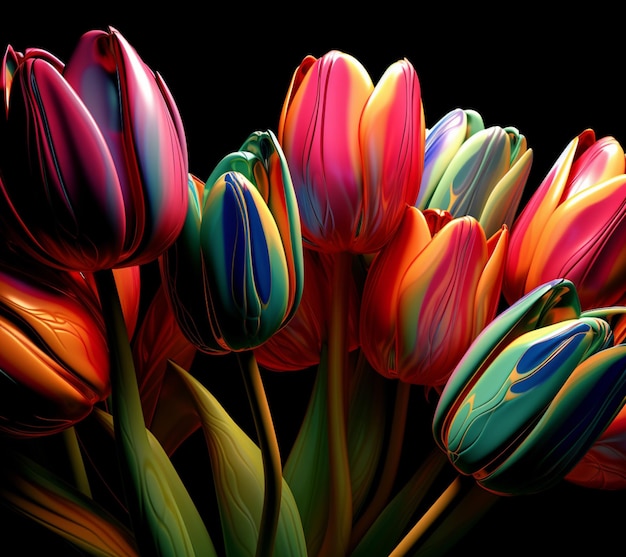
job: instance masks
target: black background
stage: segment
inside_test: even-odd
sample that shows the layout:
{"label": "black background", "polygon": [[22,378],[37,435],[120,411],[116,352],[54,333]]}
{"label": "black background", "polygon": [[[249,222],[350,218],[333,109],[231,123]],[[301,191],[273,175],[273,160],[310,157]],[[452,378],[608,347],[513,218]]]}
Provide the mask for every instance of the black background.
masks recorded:
{"label": "black background", "polygon": [[[27,6],[19,16],[0,18],[0,47],[10,44],[17,50],[33,47],[45,48],[65,60],[82,33],[93,28],[117,27],[152,68],[163,74],[180,108],[188,139],[191,172],[204,179],[223,155],[236,149],[252,130],[277,129],[279,113],[293,71],[306,54],[321,55],[334,47],[358,57],[376,81],[389,63],[406,56],[414,65],[420,78],[427,125],[431,125],[452,108],[474,108],[482,114],[486,125],[516,126],[526,137],[535,157],[527,189],[535,188],[570,140],[588,126],[599,136],[612,135],[626,145],[626,117],[624,87],[624,35],[619,15],[585,5],[580,13],[555,10],[549,15],[518,5],[496,8],[506,15],[468,5],[462,7],[407,4],[411,9],[401,9],[388,2],[344,10],[335,5],[292,4],[281,10],[262,3],[198,4],[193,9],[178,1],[167,5],[151,4],[146,13],[127,14],[128,6],[109,2],[70,9],[58,3],[44,11]],[[593,491],[565,484],[539,495],[503,500],[452,555],[474,552],[480,555],[524,555],[534,551],[549,554],[590,551],[599,556],[619,548],[623,539],[626,493]],[[288,419],[294,408],[298,378],[276,374],[266,377],[276,420]],[[239,400],[232,390],[242,386],[215,378],[214,389],[227,399]]]}

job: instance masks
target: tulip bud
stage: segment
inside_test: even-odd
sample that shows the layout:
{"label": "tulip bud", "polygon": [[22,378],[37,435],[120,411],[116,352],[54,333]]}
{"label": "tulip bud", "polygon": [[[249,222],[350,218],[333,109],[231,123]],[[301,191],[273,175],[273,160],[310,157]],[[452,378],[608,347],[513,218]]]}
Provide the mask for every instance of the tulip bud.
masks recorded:
{"label": "tulip bud", "polygon": [[423,166],[425,132],[420,84],[414,68],[407,60],[397,61],[389,66],[376,86],[361,63],[351,56],[339,51],[331,51],[318,59],[308,56],[295,71],[280,117],[278,136],[291,171],[301,217],[303,240],[308,247],[329,252],[348,251],[365,254],[377,251],[390,237],[399,225],[405,205],[415,203]]}
{"label": "tulip bud", "polygon": [[[626,345],[614,345],[614,337],[608,322],[601,318],[584,316],[551,322],[556,317],[567,314],[568,298],[571,311],[578,313],[578,302],[567,281],[557,281],[540,287],[494,319],[472,344],[443,389],[433,420],[433,432],[437,443],[460,473],[473,476],[482,487],[499,495],[540,492],[561,481],[582,457],[624,404],[626,392]],[[561,305],[561,311],[551,315],[555,302]]]}
{"label": "tulip bud", "polygon": [[[467,216],[450,220],[441,212],[446,223],[433,235],[423,213],[414,207],[407,207],[401,226],[392,239],[374,258],[365,281],[361,307],[360,334],[362,349],[372,367],[385,376],[407,382],[437,387],[445,383],[453,369],[476,336],[495,315],[499,301],[502,272],[508,239],[508,231],[505,226],[489,240],[475,218]],[[429,213],[430,220],[438,213]]]}
{"label": "tulip bud", "polygon": [[474,216],[480,222],[489,237],[504,224],[511,227],[519,205],[532,163],[532,150],[528,149],[526,139],[516,128],[493,126],[485,129],[481,116],[476,111],[456,109],[450,112],[440,120],[427,132],[425,146],[425,166],[416,206],[421,209],[436,208],[447,210],[455,217],[466,215]]}
{"label": "tulip bud", "polygon": [[626,268],[626,249],[622,240],[626,229],[626,171],[624,151],[615,138],[607,137],[596,140],[593,130],[585,130],[569,144],[517,218],[512,228],[502,293],[510,304],[539,285],[556,278],[565,278],[574,283],[583,309],[616,305],[621,305],[626,295],[623,279]]}
{"label": "tulip bud", "polygon": [[0,391],[0,432],[11,437],[34,437],[53,434],[70,427],[87,416],[95,404],[105,399],[110,393],[109,372],[109,356],[105,330],[97,297],[81,275],[41,267],[29,261],[21,261],[16,266],[3,257],[0,267],[0,377],[2,384]]}
{"label": "tulip bud", "polygon": [[264,342],[291,319],[302,297],[303,272],[301,235],[292,183],[282,151],[272,132],[255,132],[247,139],[240,151],[227,155],[217,166],[206,184],[196,179],[190,182],[191,197],[187,220],[179,238],[161,258],[161,273],[174,313],[185,336],[201,351],[215,353],[253,349]]}

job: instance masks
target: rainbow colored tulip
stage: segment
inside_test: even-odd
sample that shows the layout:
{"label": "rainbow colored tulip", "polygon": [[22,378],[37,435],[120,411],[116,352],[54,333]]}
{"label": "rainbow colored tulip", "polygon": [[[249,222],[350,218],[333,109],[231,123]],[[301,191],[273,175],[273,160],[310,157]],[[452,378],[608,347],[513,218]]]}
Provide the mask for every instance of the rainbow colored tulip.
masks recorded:
{"label": "rainbow colored tulip", "polygon": [[360,62],[348,54],[334,50],[318,58],[307,55],[295,71],[283,105],[277,134],[286,156],[292,176],[301,218],[303,239],[307,247],[332,252],[373,253],[383,246],[399,225],[405,205],[414,203],[417,196],[423,168],[425,128],[419,80],[414,68],[408,60],[400,60],[390,65],[376,85]]}
{"label": "rainbow colored tulip", "polygon": [[4,252],[0,264],[0,367],[0,433],[13,437],[35,437],[53,434],[65,430],[85,418],[96,404],[106,398],[110,393],[109,370],[109,354],[105,330],[97,296],[81,275],[40,266],[31,261],[8,258]]}
{"label": "rainbow colored tulip", "polygon": [[436,442],[460,474],[473,476],[484,489],[500,495],[514,495],[540,492],[560,482],[581,459],[622,408],[626,399],[626,344],[615,344],[612,330],[608,322],[602,318],[580,314],[580,303],[572,282],[561,279],[540,286],[516,302],[492,321],[472,344],[444,387],[433,420],[433,431]]}
{"label": "rainbow colored tulip", "polygon": [[60,268],[90,272],[122,266],[137,265],[153,260],[175,240],[183,224],[187,203],[187,148],[181,119],[170,92],[159,75],[152,72],[118,31],[110,27],[108,31],[89,31],[80,38],[66,65],[47,51],[32,48],[21,54],[8,45],[0,70],[0,86],[3,102],[0,118],[0,166],[1,170],[0,209],[3,231],[16,247],[43,263]]}
{"label": "rainbow colored tulip", "polygon": [[[443,385],[458,362],[477,335],[495,316],[500,298],[503,269],[508,241],[508,229],[504,226],[488,240],[478,220],[469,216],[450,219],[445,212],[421,211],[414,207],[407,207],[399,229],[394,236],[372,261],[365,283],[361,305],[360,338],[362,349],[372,367],[384,376],[405,382],[435,387]],[[437,219],[442,218],[446,224],[438,226]],[[433,233],[428,221],[439,232]]]}
{"label": "rainbow colored tulip", "polygon": [[[319,364],[323,345],[328,343],[328,305],[327,301],[330,297],[330,284],[329,269],[332,263],[328,254],[305,248],[303,252],[304,274],[304,286],[301,301],[294,315],[289,322],[264,343],[255,349],[255,356],[259,365],[273,371],[296,371]],[[348,350],[352,351],[358,347],[359,296],[356,284],[352,283],[350,290],[350,299],[346,306],[346,310],[349,314],[348,323]]]}
{"label": "rainbow colored tulip", "polygon": [[567,278],[575,284],[583,309],[621,305],[626,302],[624,298],[624,276],[626,272],[626,245],[623,240],[626,229],[626,168],[623,148],[612,136],[596,139],[594,131],[587,129],[571,141],[526,205],[511,229],[511,238],[503,286],[503,294],[510,304],[539,285],[556,278]]}
{"label": "rainbow colored tulip", "polygon": [[449,211],[455,217],[469,215],[474,216],[481,224],[487,235],[491,236],[504,224],[510,228],[516,215],[531,168],[534,153],[528,148],[526,139],[517,128],[494,126],[485,128],[482,116],[474,110],[464,110],[459,108],[449,112],[426,132],[424,169],[421,186],[415,206],[421,209],[437,208]]}
{"label": "rainbow colored tulip", "polygon": [[302,243],[296,201],[290,175],[281,148],[272,131],[251,133],[238,152],[230,153],[219,162],[206,184],[193,176],[189,181],[190,200],[186,222],[178,240],[161,257],[161,274],[179,324],[184,334],[199,350],[209,353],[222,353],[252,349],[263,343],[292,318],[300,302],[303,288],[303,264]]}

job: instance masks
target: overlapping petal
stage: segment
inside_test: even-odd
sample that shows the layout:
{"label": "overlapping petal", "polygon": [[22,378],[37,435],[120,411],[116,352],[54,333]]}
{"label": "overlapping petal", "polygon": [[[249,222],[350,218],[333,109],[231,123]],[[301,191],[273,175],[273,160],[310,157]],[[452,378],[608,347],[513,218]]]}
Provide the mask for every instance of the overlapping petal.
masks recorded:
{"label": "overlapping petal", "polygon": [[624,273],[626,259],[620,238],[622,233],[626,202],[626,181],[624,152],[620,144],[611,136],[596,140],[595,133],[588,128],[570,142],[522,211],[512,227],[510,245],[503,287],[503,295],[511,303],[543,282],[557,278],[568,278],[576,285],[583,309],[620,304],[625,293],[619,277]]}
{"label": "overlapping petal", "polygon": [[360,337],[363,350],[373,367],[383,375],[418,384],[437,386],[444,384],[452,370],[474,338],[495,315],[500,294],[502,271],[509,231],[504,227],[488,241],[479,223],[471,216],[452,219],[433,236],[422,212],[411,206],[407,210],[398,233],[373,260],[364,287],[360,326]]}
{"label": "overlapping petal", "polygon": [[404,204],[414,202],[423,167],[424,139],[425,131],[419,81],[412,65],[406,60],[397,61],[389,66],[376,86],[362,64],[350,55],[334,50],[317,59],[307,56],[294,73],[280,118],[278,136],[291,170],[301,218],[303,239],[308,246],[330,252],[351,251],[358,253],[370,253],[378,250],[398,226]]}

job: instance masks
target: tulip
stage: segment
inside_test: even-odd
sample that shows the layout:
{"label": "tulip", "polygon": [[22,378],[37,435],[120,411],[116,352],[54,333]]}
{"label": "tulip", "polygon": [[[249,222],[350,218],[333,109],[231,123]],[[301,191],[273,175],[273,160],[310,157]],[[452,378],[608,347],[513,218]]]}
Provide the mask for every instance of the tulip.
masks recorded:
{"label": "tulip", "polygon": [[46,51],[34,49],[19,53],[8,47],[2,63],[0,83],[4,105],[0,119],[0,166],[2,170],[0,209],[5,234],[16,247],[45,264],[64,269],[90,272],[124,266],[139,265],[153,260],[175,240],[183,225],[187,202],[187,150],[181,119],[171,94],[158,73],[153,73],[116,29],[86,32],[79,40],[66,65]]}
{"label": "tulip", "polygon": [[526,139],[517,128],[493,126],[485,129],[481,115],[473,110],[454,109],[448,113],[427,131],[425,143],[425,160],[421,186],[415,206],[421,209],[436,208],[447,210],[455,217],[466,215],[474,216],[480,222],[489,237],[505,224],[510,228],[516,215],[529,174],[532,163],[532,150],[528,149]]}
{"label": "tulip", "polygon": [[303,240],[308,247],[333,252],[371,253],[379,250],[397,228],[406,204],[413,204],[417,196],[423,165],[425,132],[420,84],[414,68],[406,59],[390,64],[376,86],[360,62],[348,54],[334,50],[318,58],[307,55],[295,71],[282,108],[277,136],[283,148],[291,171],[301,218]]}
{"label": "tulip", "polygon": [[253,349],[267,340],[291,319],[302,297],[303,282],[302,243],[293,187],[281,148],[272,131],[251,133],[238,152],[231,153],[219,162],[206,184],[195,177],[189,179],[190,200],[186,222],[179,238],[160,260],[161,275],[180,327],[187,338],[201,351],[216,354]]}
{"label": "tulip", "polygon": [[580,314],[580,304],[573,283],[560,279],[538,287],[495,318],[474,341],[444,387],[433,418],[433,432],[437,443],[460,474],[471,476],[486,490],[501,495],[535,493],[549,488],[562,480],[583,456],[623,406],[626,393],[626,344],[615,345],[610,324],[602,318]]}
{"label": "tulip", "polygon": [[[500,288],[508,240],[508,229],[504,226],[488,240],[476,218],[468,216],[451,219],[434,235],[423,213],[414,207],[408,207],[397,233],[373,260],[365,282],[361,306],[360,337],[362,348],[372,367],[384,376],[405,382],[436,387],[442,386],[477,334],[495,317],[500,296]],[[425,210],[431,220],[434,213]]]}
{"label": "tulip", "polygon": [[575,284],[583,309],[623,304],[625,292],[623,278],[626,271],[626,251],[623,240],[626,229],[626,172],[624,150],[614,138],[606,137],[596,140],[594,131],[587,129],[571,141],[526,205],[513,225],[503,284],[503,295],[510,304],[542,283],[557,278],[567,278]]}
{"label": "tulip", "polygon": [[0,433],[14,437],[35,437],[53,434],[65,430],[85,418],[96,404],[102,401],[110,394],[109,357],[106,334],[97,296],[81,275],[38,266],[29,260],[17,263],[3,253],[0,265],[0,365],[1,372]]}
{"label": "tulip", "polygon": [[[323,346],[328,342],[328,320],[327,301],[330,296],[330,271],[331,263],[327,254],[310,249],[303,249],[304,273],[304,288],[300,303],[292,319],[264,343],[255,349],[255,357],[260,365],[272,371],[292,371],[299,370],[319,364]],[[358,311],[359,301],[356,283],[351,282],[350,299],[346,309],[349,313],[348,350],[352,351],[358,347]]]}

